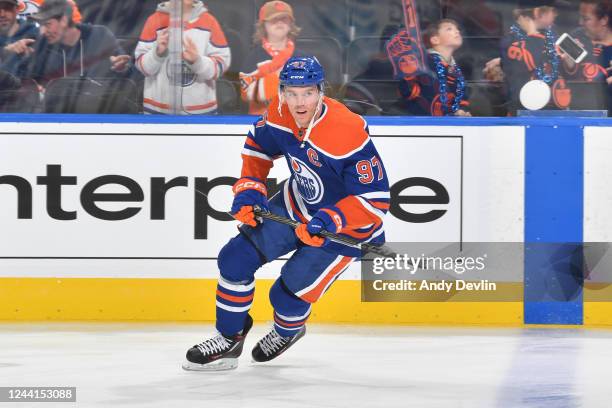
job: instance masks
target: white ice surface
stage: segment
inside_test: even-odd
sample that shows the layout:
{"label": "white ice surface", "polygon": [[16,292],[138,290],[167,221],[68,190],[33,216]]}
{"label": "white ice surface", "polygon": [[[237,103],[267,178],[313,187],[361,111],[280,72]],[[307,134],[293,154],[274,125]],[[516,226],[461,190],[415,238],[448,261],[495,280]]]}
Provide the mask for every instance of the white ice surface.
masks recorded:
{"label": "white ice surface", "polygon": [[0,324],[0,386],[77,386],[77,403],[0,404],[17,407],[237,407],[351,407],[454,407],[478,408],[509,407],[559,408],[612,406],[612,332],[603,330],[441,328],[399,328],[309,325],[307,335],[277,360],[262,365],[250,362],[250,349],[267,330],[268,325],[256,325],[249,335],[238,369],[230,372],[185,372],[180,367],[186,350],[213,332],[211,325],[127,324]]}

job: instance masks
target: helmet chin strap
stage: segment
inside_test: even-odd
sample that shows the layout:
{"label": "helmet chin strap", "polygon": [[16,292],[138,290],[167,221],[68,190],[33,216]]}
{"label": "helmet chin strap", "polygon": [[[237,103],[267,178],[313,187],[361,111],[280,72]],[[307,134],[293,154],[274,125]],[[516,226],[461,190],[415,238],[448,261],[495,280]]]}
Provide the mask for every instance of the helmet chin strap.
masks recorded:
{"label": "helmet chin strap", "polygon": [[[310,121],[308,126],[304,137],[300,145],[300,148],[304,148],[305,144],[309,139],[312,129],[314,122],[322,108],[323,99],[324,95],[322,88],[319,88],[319,97],[315,111]],[[278,105],[277,107],[279,115],[282,117],[282,106],[284,102],[283,99],[283,87],[279,85],[278,98]]]}
{"label": "helmet chin strap", "polygon": [[278,112],[280,117],[282,117],[282,113],[283,95],[283,87],[281,86],[279,86],[278,91],[278,107],[277,105]]}
{"label": "helmet chin strap", "polygon": [[304,148],[306,143],[309,139],[310,134],[313,126],[313,124],[319,113],[322,107],[323,97],[324,96],[322,91],[320,89],[319,93],[319,97],[315,111],[312,117],[308,126],[304,137],[301,144],[300,143],[300,148]]}

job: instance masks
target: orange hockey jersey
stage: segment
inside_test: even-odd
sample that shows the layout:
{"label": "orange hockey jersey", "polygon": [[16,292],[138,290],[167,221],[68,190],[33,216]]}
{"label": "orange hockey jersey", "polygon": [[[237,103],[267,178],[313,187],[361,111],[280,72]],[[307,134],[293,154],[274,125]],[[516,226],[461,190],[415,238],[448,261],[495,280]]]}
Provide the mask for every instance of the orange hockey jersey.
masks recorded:
{"label": "orange hockey jersey", "polygon": [[367,123],[362,117],[351,112],[342,104],[325,96],[320,117],[315,121],[309,139],[303,143],[305,129],[299,129],[285,103],[278,113],[278,96],[272,101],[266,114],[257,121],[248,134],[242,153],[243,163],[242,176],[265,180],[275,158],[284,157],[291,172],[291,177],[284,187],[284,201],[287,212],[294,219],[301,222],[307,222],[317,210],[324,208],[336,212],[343,221],[339,233],[364,241],[384,242],[383,217],[389,208],[390,198],[388,179],[381,159],[369,135]]}

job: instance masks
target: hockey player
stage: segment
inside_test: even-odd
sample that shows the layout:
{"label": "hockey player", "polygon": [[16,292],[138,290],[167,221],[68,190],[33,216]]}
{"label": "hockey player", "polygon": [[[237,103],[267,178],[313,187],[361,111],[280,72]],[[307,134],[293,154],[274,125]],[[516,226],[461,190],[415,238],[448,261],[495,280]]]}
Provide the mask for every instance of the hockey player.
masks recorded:
{"label": "hockey player", "polygon": [[[266,113],[254,125],[248,134],[242,153],[243,164],[240,178],[233,187],[234,197],[231,211],[235,218],[243,223],[238,234],[223,247],[218,258],[220,273],[216,295],[216,328],[219,333],[188,350],[183,368],[190,370],[215,370],[235,368],[253,321],[248,313],[254,297],[254,274],[262,265],[295,250],[270,290],[269,298],[274,310],[274,327],[253,347],[252,356],[255,362],[269,361],[284,352],[305,334],[305,324],[312,306],[351,263],[361,255],[359,250],[330,241],[316,234],[324,230],[375,243],[384,243],[383,217],[389,207],[389,190],[387,177],[382,161],[369,136],[367,124],[363,118],[350,112],[345,106],[323,95],[324,71],[315,57],[291,57],[281,70],[279,95],[273,100]],[[274,159],[283,156],[292,174],[278,193],[268,202],[265,182]],[[270,221],[260,222],[252,211],[255,205],[301,222],[297,229]]]}

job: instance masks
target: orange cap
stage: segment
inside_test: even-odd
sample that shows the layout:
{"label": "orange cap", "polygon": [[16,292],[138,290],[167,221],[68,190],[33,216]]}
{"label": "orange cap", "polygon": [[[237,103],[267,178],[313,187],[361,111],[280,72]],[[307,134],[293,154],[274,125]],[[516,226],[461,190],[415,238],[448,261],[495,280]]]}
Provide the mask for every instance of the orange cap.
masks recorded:
{"label": "orange cap", "polygon": [[259,21],[261,22],[270,20],[283,15],[287,16],[294,20],[294,17],[292,7],[284,1],[276,0],[267,2],[262,6],[259,12]]}

